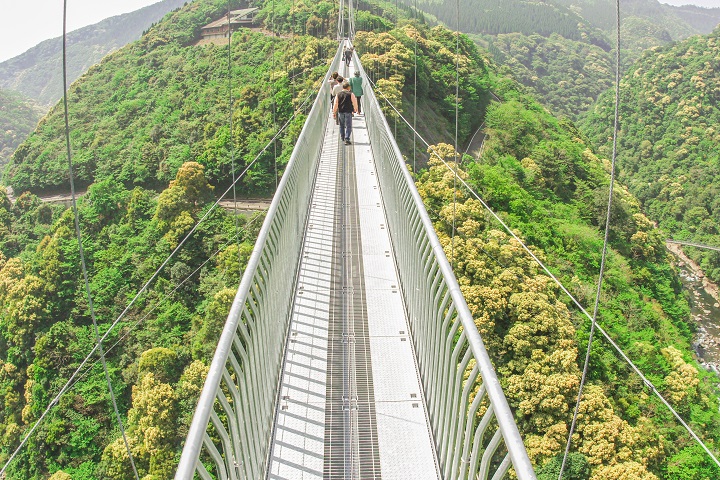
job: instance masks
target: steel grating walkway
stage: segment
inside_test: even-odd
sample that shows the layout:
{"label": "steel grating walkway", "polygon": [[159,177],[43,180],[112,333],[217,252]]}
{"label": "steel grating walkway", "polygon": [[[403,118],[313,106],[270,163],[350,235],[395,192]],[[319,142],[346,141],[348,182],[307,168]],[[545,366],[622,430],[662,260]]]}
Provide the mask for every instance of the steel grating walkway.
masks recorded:
{"label": "steel grating walkway", "polygon": [[288,342],[286,348],[268,475],[269,479],[419,479],[439,479],[439,475],[396,269],[372,152],[363,116],[353,119],[353,145],[348,147],[340,143],[338,128],[331,117],[327,125],[304,242]]}

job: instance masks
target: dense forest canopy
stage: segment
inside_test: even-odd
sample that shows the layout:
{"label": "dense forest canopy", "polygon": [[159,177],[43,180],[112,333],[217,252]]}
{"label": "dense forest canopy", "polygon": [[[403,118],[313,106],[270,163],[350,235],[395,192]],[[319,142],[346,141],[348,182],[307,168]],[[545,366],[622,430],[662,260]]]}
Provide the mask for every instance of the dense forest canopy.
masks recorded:
{"label": "dense forest canopy", "polygon": [[[456,63],[459,67],[459,145],[463,145],[482,124],[486,133],[483,157],[463,156],[456,170],[520,235],[584,305],[591,305],[599,266],[608,193],[609,166],[571,121],[557,118],[465,36],[425,23],[432,15],[417,15],[390,2],[366,1],[357,16],[370,31],[359,30],[355,43],[364,65],[379,91],[409,117],[417,94],[418,129],[436,145],[421,155],[419,145],[389,105],[382,106],[407,159],[421,158],[413,174],[442,243],[448,249],[456,211],[455,272],[497,371],[540,479],[553,478],[567,434],[580,375],[579,350],[586,341],[589,323],[467,192],[454,190],[452,174],[439,159],[454,163]],[[278,0],[261,3],[261,31],[240,30],[232,37],[233,131],[229,130],[227,45],[196,46],[201,26],[225,14],[225,0],[198,0],[171,14],[135,43],[113,54],[72,86],[70,97],[71,140],[80,182],[90,186],[80,203],[80,220],[98,318],[104,331],[228,183],[231,144],[240,169],[270,140],[275,126],[289,119],[305,98],[315,94],[337,45],[332,1]],[[0,303],[9,306],[0,312],[0,459],[4,461],[95,341],[81,279],[71,210],[42,202],[33,193],[62,188],[67,182],[63,144],[63,119],[57,106],[15,154],[4,178],[21,194],[13,205],[0,188]],[[242,217],[238,225],[230,212],[215,209],[110,337],[107,362],[142,480],[171,479],[209,361],[263,217]],[[628,188],[616,186],[608,263],[599,320],[666,398],[714,450],[720,437],[716,376],[703,370],[692,357],[689,306],[664,247],[664,238]],[[705,454],[606,342],[596,341],[570,463],[573,479],[701,480],[720,476]],[[133,479],[126,451],[113,418],[102,371],[96,363],[54,410],[7,473],[11,480],[118,480]],[[240,195],[272,194],[275,182],[273,153],[264,154],[240,184]],[[280,172],[304,118],[300,113],[276,147]],[[550,44],[528,35],[549,63],[560,61],[549,50],[566,48],[550,35]],[[597,107],[595,127],[603,142],[610,124],[605,107]],[[599,58],[601,47],[574,46],[572,55],[594,55],[598,70],[608,66]]]}
{"label": "dense forest canopy", "polygon": [[528,36],[518,33],[496,35],[491,44],[502,54],[504,64],[519,82],[532,88],[554,112],[560,113],[573,117],[575,112],[580,112],[588,110],[599,95],[611,86],[614,68],[607,52],[596,46],[584,42],[569,40],[556,34],[546,37],[536,34]]}
{"label": "dense forest canopy", "polygon": [[[620,148],[618,157],[620,178],[639,199],[648,215],[673,237],[720,246],[720,126],[720,32],[720,28],[710,35],[693,37],[668,47],[647,52],[622,80]],[[611,132],[609,120],[613,112],[612,95],[608,91],[582,121],[583,129],[607,154]],[[699,262],[708,276],[716,282],[720,281],[720,254],[715,251],[688,249],[691,256]]]}

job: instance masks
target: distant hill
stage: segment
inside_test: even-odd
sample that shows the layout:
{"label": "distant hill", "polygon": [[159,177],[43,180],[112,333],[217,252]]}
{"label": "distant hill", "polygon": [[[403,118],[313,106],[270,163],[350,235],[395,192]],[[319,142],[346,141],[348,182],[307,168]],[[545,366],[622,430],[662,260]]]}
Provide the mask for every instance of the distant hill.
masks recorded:
{"label": "distant hill", "polygon": [[[720,28],[708,36],[695,36],[676,44],[649,52],[626,74],[621,84],[622,90],[619,157],[620,177],[643,204],[645,211],[677,239],[689,239],[712,245],[720,245],[720,112],[720,70],[717,63],[720,56]],[[609,91],[602,95],[597,104],[581,122],[584,130],[605,152],[609,152],[613,109],[613,94]],[[689,253],[700,263],[707,275],[715,281],[720,281],[720,256],[715,252],[688,249]]]}
{"label": "distant hill", "polygon": [[44,113],[44,108],[40,107],[33,101],[16,92],[0,89],[0,167],[4,166],[8,161],[11,155],[20,143],[25,140],[30,133],[34,130],[38,122]]}
{"label": "distant hill", "polygon": [[[657,26],[667,31],[672,40],[680,40],[694,34],[709,34],[720,22],[720,8],[705,8],[689,5],[679,7],[663,4],[656,0],[622,0],[621,5],[622,19],[638,18],[652,21]],[[613,31],[615,26],[615,0],[553,0],[553,3],[564,5],[577,13],[593,25],[607,32]]]}
{"label": "distant hill", "polygon": [[[112,17],[95,24],[70,32],[68,36],[68,67],[69,83],[71,83],[106,55],[133,41],[139,39],[143,32],[169,12],[182,6],[188,0],[165,0],[130,13]],[[62,68],[61,61],[62,39],[59,37],[44,41],[25,52],[0,64],[0,88],[15,90],[43,105],[50,106],[62,98]]]}
{"label": "distant hill", "polygon": [[[491,52],[499,63],[509,67],[511,73],[557,113],[575,119],[592,105],[600,93],[612,83],[614,58],[612,51],[615,33],[615,2],[611,0],[554,0],[543,2],[524,0],[467,0],[461,4],[460,30],[473,35],[477,42]],[[691,6],[675,7],[662,4],[655,0],[624,0],[621,5],[622,21],[621,63],[624,72],[648,49],[681,40],[693,35],[710,33],[720,22],[720,8],[711,9]],[[454,2],[430,0],[418,0],[419,8],[431,13],[451,28],[455,28],[457,21]],[[411,5],[410,0],[403,0],[406,5]]]}
{"label": "distant hill", "polygon": [[681,18],[691,26],[702,33],[706,33],[712,31],[720,22],[720,7],[716,8],[705,8],[689,5],[678,7],[667,5],[663,5],[664,8],[674,11],[675,15]]}
{"label": "distant hill", "polygon": [[[610,46],[606,38],[588,21],[566,6],[549,2],[539,2],[523,0],[466,0],[462,2],[459,23],[460,30],[466,33],[476,33],[493,35],[517,32],[527,35],[535,34],[546,35],[559,34],[568,39],[585,40],[609,51]],[[422,10],[431,13],[451,28],[455,29],[457,22],[454,2],[439,2],[432,0],[418,0],[418,5]],[[404,0],[404,4],[412,4],[411,0]]]}

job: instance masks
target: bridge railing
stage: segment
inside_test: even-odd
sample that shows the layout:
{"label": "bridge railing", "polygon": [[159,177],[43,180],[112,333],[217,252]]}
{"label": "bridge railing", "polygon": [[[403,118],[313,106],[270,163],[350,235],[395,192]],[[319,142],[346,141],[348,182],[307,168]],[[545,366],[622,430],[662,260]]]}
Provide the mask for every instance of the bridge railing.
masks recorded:
{"label": "bridge railing", "polygon": [[441,474],[444,479],[501,479],[512,464],[519,480],[535,479],[535,474],[508,404],[475,323],[406,164],[356,54],[354,63],[361,71],[364,81],[363,109],[372,147],[408,316]]}
{"label": "bridge railing", "polygon": [[[190,480],[197,474],[201,479],[240,480],[264,478],[267,466],[284,349],[291,313],[295,279],[300,258],[302,245],[299,240],[303,235],[309,210],[312,190],[330,105],[324,81],[296,144],[256,242],[222,333],[200,396],[182,454],[175,480]],[[338,70],[342,50],[338,49],[329,71]]]}

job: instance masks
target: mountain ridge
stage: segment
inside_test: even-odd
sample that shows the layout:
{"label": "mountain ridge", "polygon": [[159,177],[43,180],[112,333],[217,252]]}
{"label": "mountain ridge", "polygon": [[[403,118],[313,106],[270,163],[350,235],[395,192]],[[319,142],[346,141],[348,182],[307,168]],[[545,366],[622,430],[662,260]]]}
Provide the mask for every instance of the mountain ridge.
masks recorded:
{"label": "mountain ridge", "polygon": [[[68,33],[68,83],[70,84],[90,67],[98,62],[107,54],[132,41],[139,39],[141,34],[170,11],[183,5],[188,0],[164,0],[132,12],[107,18],[99,22]],[[50,106],[62,97],[60,53],[62,49],[62,37],[45,40],[17,56],[0,63],[0,88],[15,90],[43,105]]]}

